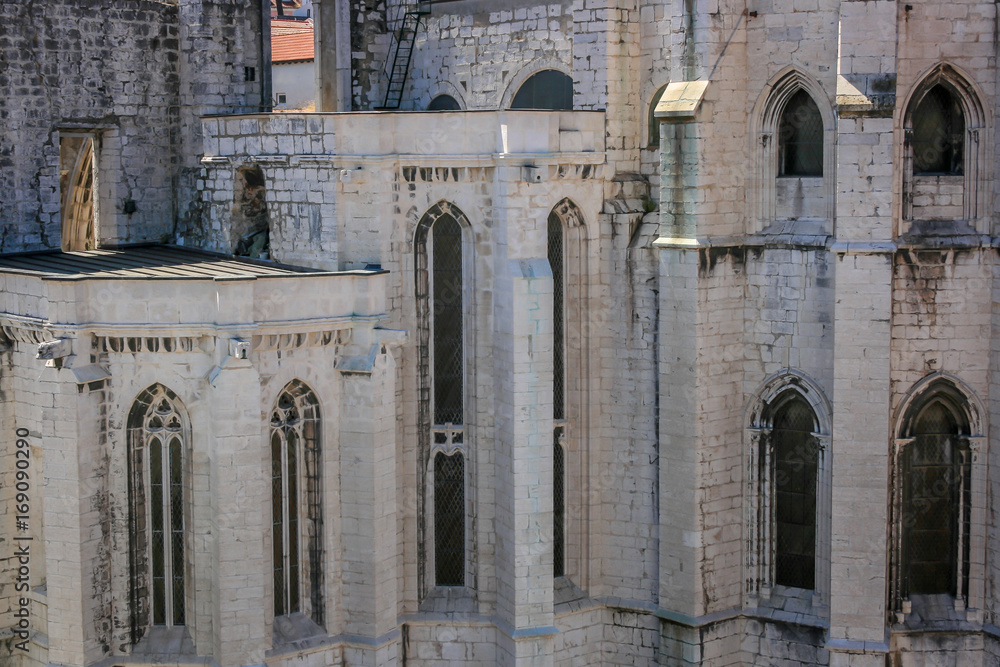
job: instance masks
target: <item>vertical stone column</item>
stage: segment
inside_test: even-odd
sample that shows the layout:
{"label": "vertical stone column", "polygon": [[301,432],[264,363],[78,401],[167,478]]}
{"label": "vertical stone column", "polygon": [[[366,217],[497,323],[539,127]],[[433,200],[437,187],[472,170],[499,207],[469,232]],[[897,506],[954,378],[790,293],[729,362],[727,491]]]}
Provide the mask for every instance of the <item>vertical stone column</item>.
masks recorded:
{"label": "vertical stone column", "polygon": [[834,366],[833,462],[831,572],[832,579],[830,637],[831,665],[883,665],[887,650],[886,615],[888,472],[891,463],[888,456],[890,379],[889,374],[892,255],[884,252],[839,254],[836,285],[836,318]]}
{"label": "vertical stone column", "polygon": [[[210,374],[208,434],[193,432],[193,468],[197,474],[201,457],[211,456],[211,507],[194,506],[195,534],[214,534],[215,587],[195,566],[196,604],[199,627],[210,620],[203,615],[200,592],[214,589],[214,631],[215,657],[220,666],[263,664],[265,650],[271,646],[267,629],[267,610],[262,601],[268,599],[269,580],[262,539],[247,539],[270,530],[270,487],[263,463],[261,420],[260,376],[249,360],[249,332],[243,336],[234,331],[216,339],[217,368]],[[217,323],[224,325],[245,325],[251,316],[254,280],[219,281]],[[198,647],[203,654],[208,648]]]}
{"label": "vertical stone column", "polygon": [[498,371],[496,399],[496,516],[499,658],[504,665],[552,665],[554,627],[552,590],[553,526],[552,501],[553,484],[552,417],[552,273],[546,259],[509,259],[505,271],[497,277],[495,321],[495,352]]}
{"label": "vertical stone column", "polygon": [[313,0],[315,48],[315,67],[317,99],[316,111],[327,112],[336,112],[352,110],[351,92],[350,7],[350,0]]}
{"label": "vertical stone column", "polygon": [[686,632],[683,627],[703,612],[700,570],[703,554],[698,502],[698,391],[701,375],[698,363],[699,329],[699,257],[696,188],[699,174],[695,168],[701,148],[697,124],[691,122],[671,122],[662,127],[663,144],[671,149],[662,151],[662,171],[660,237],[654,244],[660,248],[660,314],[659,333],[660,413],[659,606],[677,616],[680,625],[672,626],[675,635],[664,649],[668,655],[697,663],[700,649],[697,633]]}
{"label": "vertical stone column", "polygon": [[[362,639],[371,648],[345,647],[345,660],[354,664],[395,665],[400,635],[396,622],[397,600],[396,537],[395,362],[383,344],[374,341],[372,350],[360,364],[341,362],[341,394],[339,428],[341,475],[341,560],[344,632]],[[355,331],[355,338],[361,338],[361,332]]]}
{"label": "vertical stone column", "polygon": [[699,429],[697,425],[699,372],[697,359],[699,306],[698,301],[698,248],[684,246],[676,243],[661,250],[659,259],[660,273],[659,372],[660,376],[659,529],[659,605],[676,623],[664,626],[665,634],[663,653],[681,664],[700,664],[701,650],[698,632],[691,627],[692,620],[703,613],[702,575],[700,569],[703,557],[701,522],[699,517],[698,460]]}
{"label": "vertical stone column", "polygon": [[[31,386],[22,386],[19,400],[38,401],[37,419],[18,420],[18,425],[31,429],[28,442],[44,447],[45,463],[33,457],[30,464],[31,482],[25,531],[16,530],[14,535],[31,535],[33,540],[24,542],[31,552],[45,557],[44,571],[37,559],[28,558],[31,575],[28,582],[32,589],[40,584],[37,574],[43,570],[46,574],[48,627],[33,627],[31,631],[47,631],[49,638],[49,663],[72,665],[92,664],[105,656],[103,641],[110,641],[110,628],[101,621],[110,616],[110,589],[107,585],[109,562],[101,557],[107,548],[100,527],[109,520],[106,503],[100,500],[107,494],[102,442],[99,438],[104,393],[101,389],[79,391],[75,374],[59,358],[55,365],[43,368]],[[45,552],[40,540],[45,526]],[[23,593],[23,597],[32,598],[32,593]]]}

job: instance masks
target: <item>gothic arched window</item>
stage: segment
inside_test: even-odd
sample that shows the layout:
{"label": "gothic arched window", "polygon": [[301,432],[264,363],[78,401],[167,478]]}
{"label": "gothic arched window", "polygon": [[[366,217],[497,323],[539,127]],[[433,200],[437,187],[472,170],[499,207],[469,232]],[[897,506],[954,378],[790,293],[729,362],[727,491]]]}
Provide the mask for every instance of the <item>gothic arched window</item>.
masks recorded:
{"label": "gothic arched window", "polygon": [[782,113],[779,128],[779,176],[795,176],[818,177],[823,175],[823,122],[818,107],[810,95],[804,90],[800,89],[788,101]]}
{"label": "gothic arched window", "polygon": [[831,472],[829,456],[831,410],[819,387],[801,373],[786,371],[770,378],[757,392],[748,409],[747,462],[744,500],[747,541],[745,593],[748,606],[782,606],[787,596],[801,597],[802,593],[786,590],[810,591],[813,613],[829,599]]}
{"label": "gothic arched window", "polygon": [[971,461],[969,443],[969,426],[962,412],[951,397],[942,394],[932,396],[915,412],[908,427],[908,440],[901,450],[898,461],[901,487],[899,555],[902,597],[906,598],[913,594],[947,594],[957,598],[968,598]]}
{"label": "gothic arched window", "polygon": [[186,613],[185,562],[185,473],[188,444],[188,430],[180,400],[171,390],[157,384],[142,392],[134,402],[128,416],[127,429],[129,477],[130,568],[131,572],[130,599],[133,643],[138,642],[150,626],[184,626]]}
{"label": "gothic arched window", "polygon": [[830,98],[819,83],[804,72],[791,69],[770,83],[761,94],[751,116],[751,165],[748,201],[751,207],[754,232],[783,233],[795,228],[814,233],[821,229],[832,234],[836,197],[835,123]]}
{"label": "gothic arched window", "polygon": [[526,80],[518,90],[511,104],[511,109],[566,110],[573,110],[573,81],[571,77],[557,70],[548,69],[538,72]]}
{"label": "gothic arched window", "polygon": [[424,436],[428,438],[423,460],[428,470],[425,517],[429,540],[427,547],[428,567],[425,576],[433,579],[431,586],[465,586],[468,559],[467,530],[469,497],[466,492],[469,451],[465,426],[466,357],[466,263],[460,210],[443,201],[431,209],[423,218],[417,230],[417,297],[419,320],[419,382],[421,390]]}
{"label": "gothic arched window", "polygon": [[965,123],[963,114],[957,98],[943,85],[937,84],[926,93],[914,109],[911,116],[912,132],[913,170],[914,174],[946,174],[961,175],[963,171],[963,154]]}
{"label": "gothic arched window", "polygon": [[559,215],[554,211],[549,214],[547,251],[553,279],[553,417],[554,423],[553,448],[553,575],[557,577],[565,575],[565,462],[564,439],[566,425],[565,402],[565,365],[566,347],[565,343],[564,234],[563,223]]}
{"label": "gothic arched window", "polygon": [[279,616],[301,612],[321,626],[324,620],[322,565],[323,559],[322,531],[320,414],[318,401],[310,388],[300,381],[296,380],[289,383],[280,393],[271,411],[269,420],[272,493],[272,542],[274,615]]}

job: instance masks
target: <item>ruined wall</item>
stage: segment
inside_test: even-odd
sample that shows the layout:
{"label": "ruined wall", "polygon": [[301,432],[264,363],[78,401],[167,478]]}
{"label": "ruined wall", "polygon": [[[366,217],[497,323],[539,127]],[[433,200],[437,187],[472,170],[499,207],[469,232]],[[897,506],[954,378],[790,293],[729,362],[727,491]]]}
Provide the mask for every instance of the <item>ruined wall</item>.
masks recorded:
{"label": "ruined wall", "polygon": [[[85,132],[95,136],[97,239],[105,244],[173,239],[179,217],[187,216],[195,228],[201,223],[190,216],[193,183],[180,176],[184,169],[196,166],[200,149],[200,123],[194,121],[200,114],[259,108],[261,68],[258,39],[260,20],[253,3],[142,0],[128,3],[106,0],[96,3],[48,2],[43,6],[6,2],[0,10],[0,18],[7,27],[1,59],[8,65],[2,76],[0,154],[3,177],[0,204],[5,212],[0,251],[59,248],[61,234],[59,153],[60,135]],[[246,83],[244,66],[254,67],[254,80]]]}
{"label": "ruined wall", "polygon": [[[171,230],[173,202],[171,128],[177,125],[179,34],[177,3],[143,2],[119,6],[109,0],[96,7],[69,2],[47,3],[44,9],[21,3],[5,3],[0,11],[7,29],[2,58],[8,65],[3,76],[3,168],[2,207],[6,212],[1,249],[5,251],[60,247],[59,195],[59,128],[97,131],[101,199],[105,209],[101,213],[101,234],[110,239],[132,240],[155,239]],[[137,200],[134,236],[127,236],[122,204],[125,199]]]}

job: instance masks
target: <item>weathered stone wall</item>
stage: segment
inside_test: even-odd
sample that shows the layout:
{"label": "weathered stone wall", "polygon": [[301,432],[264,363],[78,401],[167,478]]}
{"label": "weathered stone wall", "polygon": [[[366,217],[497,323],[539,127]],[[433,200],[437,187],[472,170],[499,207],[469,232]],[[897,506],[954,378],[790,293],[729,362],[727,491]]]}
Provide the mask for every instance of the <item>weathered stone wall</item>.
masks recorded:
{"label": "weathered stone wall", "polygon": [[[48,2],[42,7],[20,3],[6,3],[0,11],[6,30],[1,59],[7,64],[2,81],[0,157],[3,174],[0,201],[4,214],[0,251],[59,248],[61,238],[59,152],[61,135],[86,132],[95,136],[97,240],[104,245],[173,239],[180,222],[199,229],[198,210],[192,210],[194,182],[184,174],[197,164],[201,140],[199,115],[259,109],[262,70],[259,42],[261,16],[256,4],[209,0],[119,2],[104,0],[98,3]],[[253,68],[253,81],[243,81],[250,76],[245,67]]]}

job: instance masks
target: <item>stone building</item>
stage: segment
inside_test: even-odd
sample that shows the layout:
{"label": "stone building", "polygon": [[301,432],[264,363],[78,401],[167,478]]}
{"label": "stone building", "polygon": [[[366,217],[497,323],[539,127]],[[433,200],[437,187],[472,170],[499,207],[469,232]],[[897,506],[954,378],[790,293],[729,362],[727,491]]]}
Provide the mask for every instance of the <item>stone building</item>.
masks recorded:
{"label": "stone building", "polygon": [[267,3],[211,0],[55,1],[36,16],[30,3],[2,3],[0,129],[2,473],[0,479],[0,660],[9,665],[551,665],[993,665],[1000,661],[996,505],[992,414],[1000,411],[1000,264],[996,228],[996,3],[869,0],[506,0],[326,0],[314,3],[319,113],[269,114]]}

